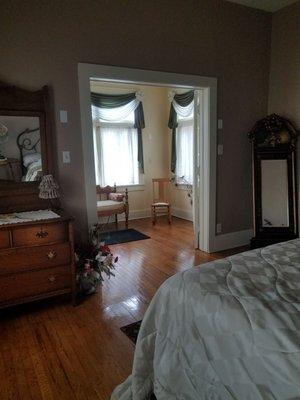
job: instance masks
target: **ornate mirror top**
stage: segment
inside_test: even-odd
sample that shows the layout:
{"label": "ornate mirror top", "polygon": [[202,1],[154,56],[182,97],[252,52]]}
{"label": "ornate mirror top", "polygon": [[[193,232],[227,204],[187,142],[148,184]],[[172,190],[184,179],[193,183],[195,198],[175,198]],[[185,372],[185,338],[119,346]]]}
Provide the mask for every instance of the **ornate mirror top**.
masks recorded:
{"label": "ornate mirror top", "polygon": [[247,136],[259,147],[277,147],[281,146],[294,147],[297,138],[298,132],[293,124],[287,119],[280,116],[276,114],[271,114],[257,122]]}

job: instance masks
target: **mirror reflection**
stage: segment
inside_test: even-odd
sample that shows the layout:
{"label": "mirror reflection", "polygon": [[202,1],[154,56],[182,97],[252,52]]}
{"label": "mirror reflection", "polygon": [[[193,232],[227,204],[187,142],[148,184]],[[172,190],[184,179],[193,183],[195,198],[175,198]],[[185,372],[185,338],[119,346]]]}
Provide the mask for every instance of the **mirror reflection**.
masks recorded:
{"label": "mirror reflection", "polygon": [[42,175],[42,162],[40,136],[40,125],[38,117],[26,116],[8,116],[0,115],[0,180],[19,182],[29,182],[39,180]]}
{"label": "mirror reflection", "polygon": [[273,159],[271,160],[261,160],[261,176],[262,180],[261,184],[262,192],[262,227],[289,227],[289,216],[288,193],[288,168],[286,159]]}

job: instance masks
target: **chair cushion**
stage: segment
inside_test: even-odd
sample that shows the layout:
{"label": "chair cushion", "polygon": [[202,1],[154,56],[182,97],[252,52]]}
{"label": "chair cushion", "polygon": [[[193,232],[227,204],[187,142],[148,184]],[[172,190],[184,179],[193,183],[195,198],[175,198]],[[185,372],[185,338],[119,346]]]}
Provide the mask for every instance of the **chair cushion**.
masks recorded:
{"label": "chair cushion", "polygon": [[109,211],[120,210],[124,208],[124,203],[122,202],[110,200],[104,200],[100,201],[97,201],[97,210],[100,211]]}
{"label": "chair cushion", "polygon": [[171,203],[166,202],[158,202],[151,204],[154,206],[161,207],[159,206],[164,207],[171,205],[169,204]]}
{"label": "chair cushion", "polygon": [[109,196],[109,200],[111,200],[121,202],[123,201],[125,196],[123,195],[125,194],[119,193],[110,193]]}

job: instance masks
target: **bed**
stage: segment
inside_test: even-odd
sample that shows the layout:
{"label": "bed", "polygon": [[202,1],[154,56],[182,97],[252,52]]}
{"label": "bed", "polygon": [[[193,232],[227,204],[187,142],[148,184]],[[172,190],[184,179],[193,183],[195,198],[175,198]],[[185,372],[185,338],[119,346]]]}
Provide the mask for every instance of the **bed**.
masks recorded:
{"label": "bed", "polygon": [[34,129],[27,129],[20,133],[17,138],[17,145],[19,149],[20,155],[20,161],[22,173],[22,180],[27,182],[39,180],[42,175],[42,160],[40,150],[40,131],[39,127]]}
{"label": "bed", "polygon": [[153,299],[144,317],[136,346],[132,373],[127,380],[113,391],[111,400],[143,400],[150,399],[153,392],[158,400],[170,400],[174,399],[189,400],[225,400],[229,399],[248,400],[300,399],[300,239],[246,252],[202,265],[171,277],[162,285]]}

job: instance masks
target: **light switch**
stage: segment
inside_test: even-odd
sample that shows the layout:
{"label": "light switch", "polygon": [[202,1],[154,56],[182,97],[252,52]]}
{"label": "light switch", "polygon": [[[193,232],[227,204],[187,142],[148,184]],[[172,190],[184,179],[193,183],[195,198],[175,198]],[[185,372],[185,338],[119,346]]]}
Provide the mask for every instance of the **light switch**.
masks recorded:
{"label": "light switch", "polygon": [[223,155],[223,145],[221,144],[220,143],[217,147],[217,152],[219,156],[222,155]]}
{"label": "light switch", "polygon": [[70,161],[70,152],[68,151],[64,151],[62,152],[63,158],[63,163],[70,163],[71,159]]}
{"label": "light switch", "polygon": [[218,130],[222,130],[223,128],[223,120],[222,119],[218,119]]}
{"label": "light switch", "polygon": [[67,123],[68,121],[68,115],[66,110],[60,110],[60,122],[63,123]]}

